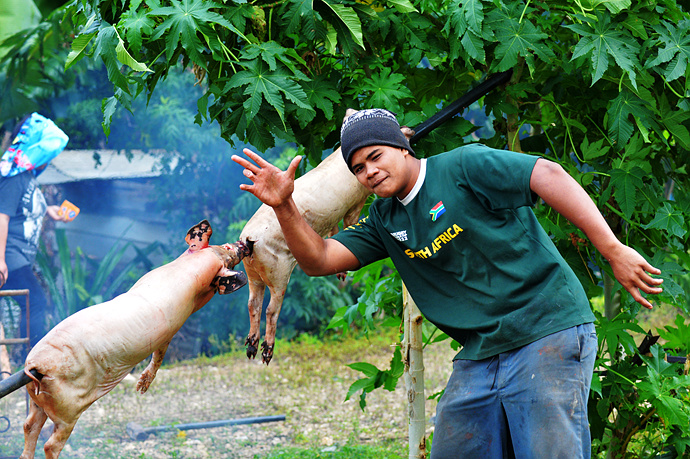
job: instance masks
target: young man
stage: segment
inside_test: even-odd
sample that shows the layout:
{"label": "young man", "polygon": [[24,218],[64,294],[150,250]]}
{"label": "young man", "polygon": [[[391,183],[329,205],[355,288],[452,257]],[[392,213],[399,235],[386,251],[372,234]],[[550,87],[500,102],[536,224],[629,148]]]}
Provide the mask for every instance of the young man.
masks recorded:
{"label": "young man", "polygon": [[295,171],[301,158],[295,158],[284,173],[250,150],[243,151],[255,163],[233,156],[253,185],[240,185],[275,210],[289,247],[302,269],[309,275],[327,275],[357,268],[389,256],[425,317],[464,346],[455,359],[453,372],[438,407],[431,459],[526,457],[590,457],[587,402],[597,345],[590,306],[582,286],[538,222],[531,209],[538,196],[582,230],[611,264],[616,278],[643,307],[652,306],[639,292],[659,293],[661,280],[650,277],[661,273],[635,251],[619,242],[585,191],[558,165],[540,157],[470,145],[426,159],[417,159],[393,114],[381,108],[356,112],[345,120],[341,129],[341,151],[346,162],[359,181],[377,195],[366,219],[328,239],[322,239],[305,223],[291,197]]}

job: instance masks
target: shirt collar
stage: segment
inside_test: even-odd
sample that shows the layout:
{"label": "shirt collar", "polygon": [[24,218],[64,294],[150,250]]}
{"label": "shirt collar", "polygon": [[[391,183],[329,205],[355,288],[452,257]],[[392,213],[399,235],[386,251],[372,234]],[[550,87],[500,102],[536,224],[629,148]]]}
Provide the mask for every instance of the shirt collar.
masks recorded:
{"label": "shirt collar", "polygon": [[402,200],[398,200],[405,206],[411,202],[415,198],[419,191],[424,181],[426,173],[426,158],[422,158],[420,161],[420,169],[418,177],[414,186],[410,192]]}

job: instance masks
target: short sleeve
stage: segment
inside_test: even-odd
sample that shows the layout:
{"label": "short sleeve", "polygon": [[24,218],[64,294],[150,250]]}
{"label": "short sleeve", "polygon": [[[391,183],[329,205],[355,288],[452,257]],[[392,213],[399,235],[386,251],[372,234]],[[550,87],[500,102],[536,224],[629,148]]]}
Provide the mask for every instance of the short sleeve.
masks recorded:
{"label": "short sleeve", "polygon": [[363,218],[357,223],[348,227],[334,235],[332,238],[343,244],[349,250],[354,254],[359,261],[361,266],[364,266],[389,256],[381,239],[375,223],[375,216],[374,205],[370,209],[370,215]]}
{"label": "short sleeve", "polygon": [[535,164],[539,157],[527,154],[489,148],[481,145],[464,146],[459,159],[464,180],[472,191],[487,209],[496,210],[515,208],[526,206],[533,206],[536,202],[537,196],[530,190],[530,179]]}

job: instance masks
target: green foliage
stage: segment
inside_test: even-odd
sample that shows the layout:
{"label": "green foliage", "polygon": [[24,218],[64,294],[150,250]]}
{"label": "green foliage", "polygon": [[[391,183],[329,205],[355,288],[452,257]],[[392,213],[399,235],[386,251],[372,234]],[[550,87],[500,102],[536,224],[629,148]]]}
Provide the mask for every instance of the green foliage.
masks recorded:
{"label": "green foliage", "polygon": [[390,365],[389,370],[380,370],[374,365],[364,362],[359,362],[347,365],[351,368],[364,373],[365,378],[361,378],[354,382],[350,387],[345,398],[346,402],[353,395],[360,391],[360,398],[359,405],[363,411],[366,405],[366,394],[380,387],[390,391],[394,391],[399,379],[403,374],[404,368],[400,346],[396,346]]}
{"label": "green foliage", "polygon": [[377,327],[374,320],[377,314],[392,318],[392,323],[400,323],[402,311],[402,300],[401,281],[390,260],[386,259],[372,264],[361,269],[353,274],[352,282],[360,287],[363,292],[355,304],[344,305],[337,309],[327,328],[347,328],[354,325],[363,329],[365,333]]}
{"label": "green foliage", "polygon": [[44,245],[37,255],[37,263],[56,309],[55,324],[78,311],[86,307],[109,300],[131,287],[139,276],[137,266],[142,261],[147,261],[145,257],[158,246],[157,242],[143,250],[138,250],[138,258],[124,262],[123,257],[130,244],[115,244],[101,261],[96,261],[87,256],[79,247],[75,254],[71,253],[64,230],[58,229],[55,233],[57,248],[56,260],[54,261]]}
{"label": "green foliage", "polygon": [[293,337],[300,332],[316,332],[326,326],[336,310],[348,306],[352,301],[352,289],[345,284],[339,285],[339,282],[335,276],[321,277],[309,277],[298,268],[293,271],[282,306],[278,327],[282,339]]}
{"label": "green foliage", "polygon": [[315,448],[288,448],[272,451],[263,459],[289,459],[297,457],[304,459],[402,459],[408,456],[401,447],[382,448],[378,446],[347,446],[335,447],[331,450],[323,447]]}
{"label": "green foliage", "polygon": [[[347,107],[360,108],[379,103],[398,113],[402,123],[415,126],[489,74],[512,68],[511,83],[481,99],[482,109],[495,120],[493,136],[482,140],[486,145],[538,154],[558,162],[587,190],[620,240],[633,247],[663,271],[665,293],[650,300],[687,311],[688,295],[688,161],[690,157],[690,88],[688,81],[690,50],[690,16],[684,3],[664,0],[640,2],[620,1],[421,0],[362,3],[352,0],[225,2],[210,0],[97,1],[75,0],[35,28],[7,38],[8,53],[2,62],[1,117],[11,117],[7,105],[40,100],[78,76],[55,64],[68,62],[62,40],[71,43],[73,70],[87,62],[102,61],[113,87],[102,97],[106,132],[121,106],[131,109],[140,93],[153,101],[160,83],[181,67],[191,70],[199,81],[189,99],[196,99],[196,122],[217,122],[223,139],[246,142],[264,152],[278,140],[297,143],[316,162],[323,150],[337,145],[339,124]],[[618,286],[623,315],[598,319],[606,375],[598,376],[595,417],[601,427],[595,448],[615,456],[634,448],[638,456],[667,448],[659,443],[662,433],[676,450],[682,450],[690,435],[686,420],[688,398],[681,387],[685,379],[676,366],[666,369],[654,358],[631,364],[638,309]],[[542,203],[535,208],[539,218],[591,297],[601,296],[604,277],[613,275],[608,264],[579,231]],[[399,306],[389,288],[399,289],[397,282],[371,277],[387,271],[373,269],[359,281],[367,291],[354,307],[340,306],[331,325],[351,325],[361,318],[368,328],[382,301]],[[447,127],[415,145],[416,153],[426,157],[462,143],[471,128],[455,119]],[[609,419],[612,413],[621,413],[614,423]]]}
{"label": "green foliage", "polygon": [[678,314],[674,322],[674,326],[670,325],[658,330],[659,335],[665,342],[665,346],[674,353],[681,356],[685,356],[690,355],[690,326],[687,324],[683,315]]}
{"label": "green foliage", "polygon": [[[621,314],[610,321],[598,314],[597,329],[599,336],[599,351],[592,383],[592,392],[589,405],[593,442],[593,453],[636,451],[638,456],[648,456],[664,452],[673,451],[684,458],[688,441],[688,425],[690,421],[690,408],[688,386],[690,379],[682,365],[668,363],[665,359],[665,351],[657,344],[650,347],[649,355],[640,355],[629,331],[641,331],[629,314]],[[688,331],[680,317],[677,321],[678,329],[667,328],[666,338],[680,337]]]}

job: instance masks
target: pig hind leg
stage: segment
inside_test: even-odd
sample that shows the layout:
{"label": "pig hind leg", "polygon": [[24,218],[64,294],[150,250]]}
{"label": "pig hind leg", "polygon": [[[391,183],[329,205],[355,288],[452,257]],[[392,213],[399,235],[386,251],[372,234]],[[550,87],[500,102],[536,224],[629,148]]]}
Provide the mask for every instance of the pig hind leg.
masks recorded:
{"label": "pig hind leg", "polygon": [[43,409],[32,400],[30,404],[29,414],[24,424],[24,429],[25,443],[24,450],[19,459],[33,459],[39,436],[42,429],[47,419],[47,415]]}
{"label": "pig hind leg", "polygon": [[287,284],[289,280],[289,274],[286,280],[278,285],[269,286],[269,289],[271,297],[266,310],[266,326],[265,339],[262,343],[262,362],[268,365],[272,359],[275,343],[275,339],[278,319],[286,291]]}
{"label": "pig hind leg", "polygon": [[73,430],[77,419],[70,423],[62,420],[53,419],[55,426],[52,434],[44,446],[45,455],[46,459],[57,459],[59,456]]}
{"label": "pig hind leg", "polygon": [[247,357],[251,359],[255,358],[258,349],[260,334],[260,325],[263,301],[266,286],[256,270],[252,269],[248,263],[245,263],[245,270],[247,275],[249,292],[248,307],[248,311],[250,319],[250,330],[245,342]]}

